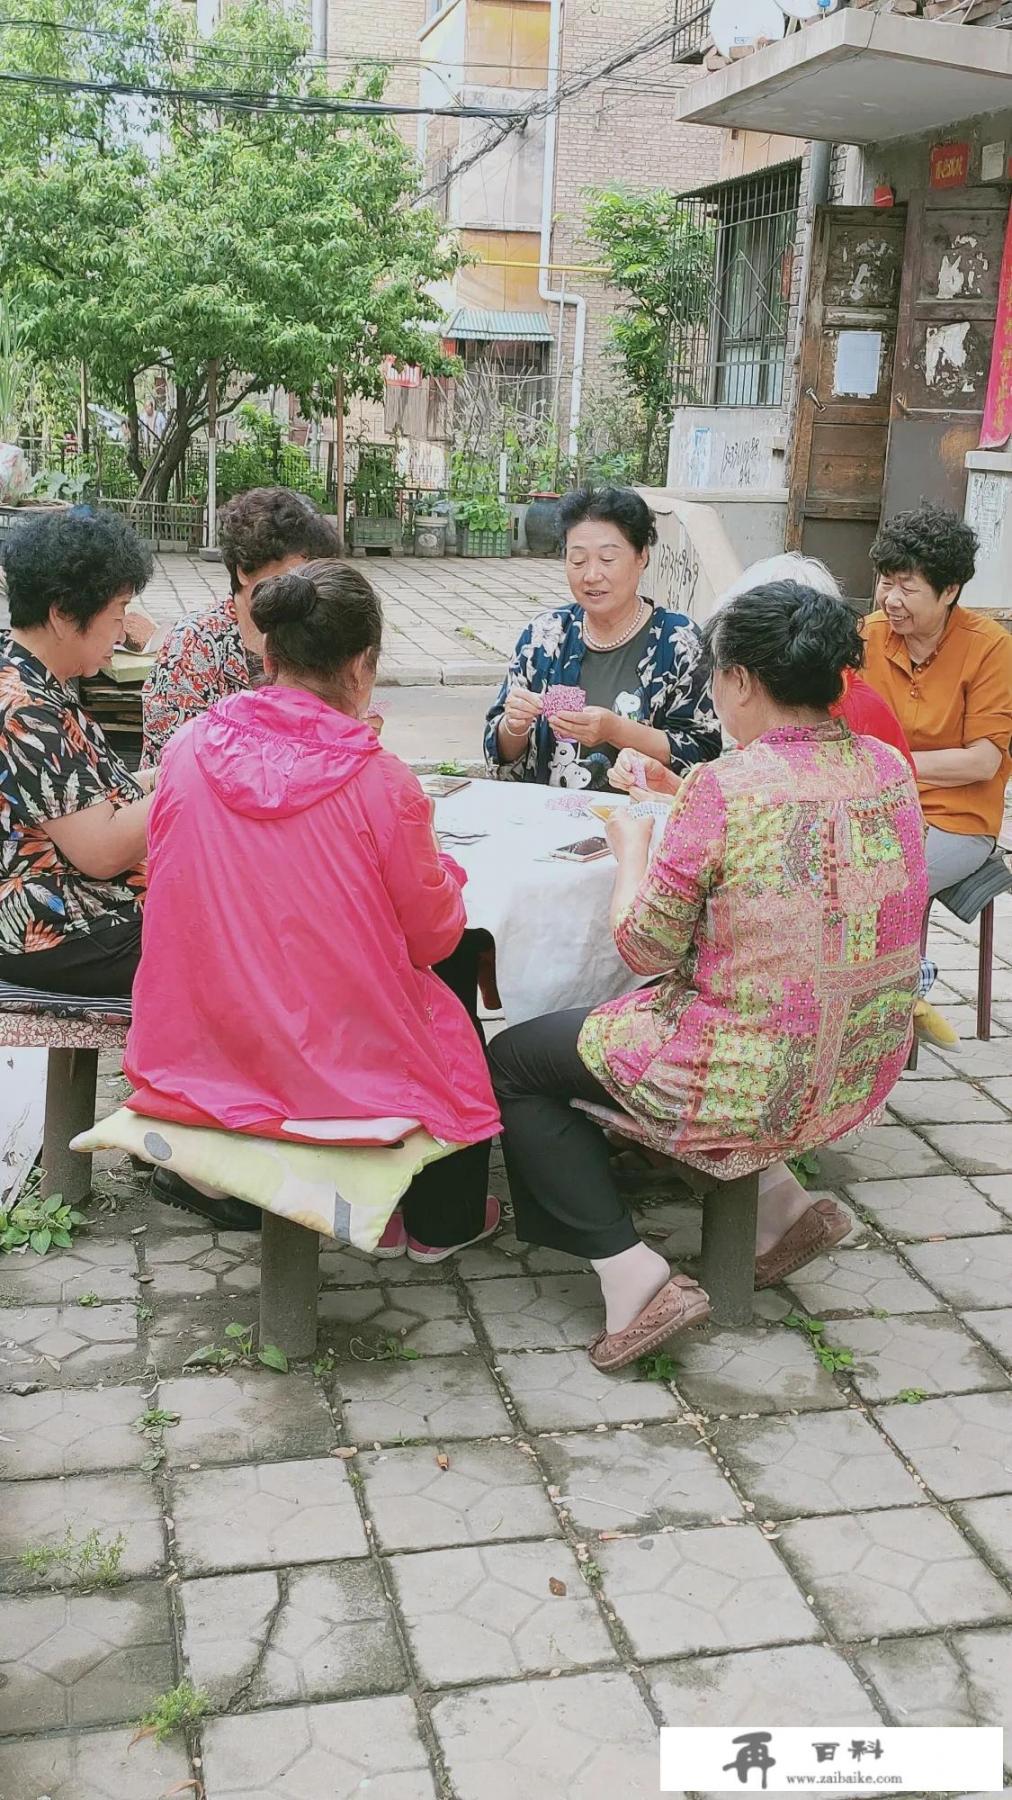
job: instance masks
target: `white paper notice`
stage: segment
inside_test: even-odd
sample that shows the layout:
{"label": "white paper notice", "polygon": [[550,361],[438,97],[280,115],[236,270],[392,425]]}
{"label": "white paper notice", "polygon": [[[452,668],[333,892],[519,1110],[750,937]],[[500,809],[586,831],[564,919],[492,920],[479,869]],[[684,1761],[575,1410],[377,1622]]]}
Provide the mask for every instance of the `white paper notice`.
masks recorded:
{"label": "white paper notice", "polygon": [[869,398],[878,393],[882,343],[882,333],[875,331],[845,331],[840,332],[837,343],[834,373],[834,395]]}

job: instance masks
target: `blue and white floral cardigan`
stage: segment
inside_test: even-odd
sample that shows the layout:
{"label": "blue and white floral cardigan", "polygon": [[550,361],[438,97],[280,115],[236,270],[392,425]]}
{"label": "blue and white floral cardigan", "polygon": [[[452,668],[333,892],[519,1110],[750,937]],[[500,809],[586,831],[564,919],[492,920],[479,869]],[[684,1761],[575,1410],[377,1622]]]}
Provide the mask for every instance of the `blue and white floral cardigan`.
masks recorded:
{"label": "blue and white floral cardigan", "polygon": [[[684,613],[655,608],[645,651],[638,667],[639,721],[665,732],[670,748],[671,766],[676,773],[719,756],[723,740],[701,664],[701,643],[698,629]],[[572,603],[537,616],[522,632],[499,693],[488,714],[484,740],[485,762],[496,778],[567,786],[566,771],[553,764],[558,746],[547,722],[538,718],[523,755],[516,762],[504,763],[499,750],[497,732],[508,693],[517,686],[538,694],[555,685],[579,686],[584,652],[583,607]],[[574,760],[574,783],[586,784],[586,767]]]}

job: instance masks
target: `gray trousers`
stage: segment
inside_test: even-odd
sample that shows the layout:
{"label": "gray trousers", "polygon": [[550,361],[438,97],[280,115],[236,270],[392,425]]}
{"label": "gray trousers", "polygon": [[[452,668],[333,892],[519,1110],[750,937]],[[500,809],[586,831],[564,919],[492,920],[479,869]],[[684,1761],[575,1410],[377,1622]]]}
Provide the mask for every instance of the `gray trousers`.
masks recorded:
{"label": "gray trousers", "polygon": [[994,850],[996,839],[982,835],[970,835],[942,830],[934,826],[928,826],[925,846],[929,883],[929,895],[933,896],[968,876],[980,868]]}

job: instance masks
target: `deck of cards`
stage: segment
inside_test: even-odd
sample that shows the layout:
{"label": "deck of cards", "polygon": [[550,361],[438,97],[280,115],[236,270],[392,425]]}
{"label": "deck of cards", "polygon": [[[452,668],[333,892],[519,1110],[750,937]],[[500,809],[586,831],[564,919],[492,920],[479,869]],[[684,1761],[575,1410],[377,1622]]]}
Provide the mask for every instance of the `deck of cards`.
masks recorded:
{"label": "deck of cards", "polygon": [[574,741],[571,736],[558,730],[551,722],[560,713],[580,713],[586,708],[586,694],[583,689],[575,686],[557,685],[549,688],[544,697],[542,715],[549,723],[555,735],[560,741],[569,742]]}

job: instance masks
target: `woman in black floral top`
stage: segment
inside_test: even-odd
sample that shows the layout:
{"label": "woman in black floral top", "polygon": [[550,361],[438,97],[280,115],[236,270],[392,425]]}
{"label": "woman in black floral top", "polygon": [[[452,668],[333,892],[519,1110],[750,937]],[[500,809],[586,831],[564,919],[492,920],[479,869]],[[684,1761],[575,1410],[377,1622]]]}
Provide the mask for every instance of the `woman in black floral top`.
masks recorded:
{"label": "woman in black floral top", "polygon": [[10,635],[0,641],[0,979],[48,991],[98,995],[128,993],[139,958],[147,813],[155,775],[132,776],[111,749],[100,727],[83,710],[68,684],[77,677],[95,675],[123,637],[125,608],[151,577],[151,556],[131,528],[114,514],[50,513],[38,514],[17,528],[2,556],[11,618]]}

